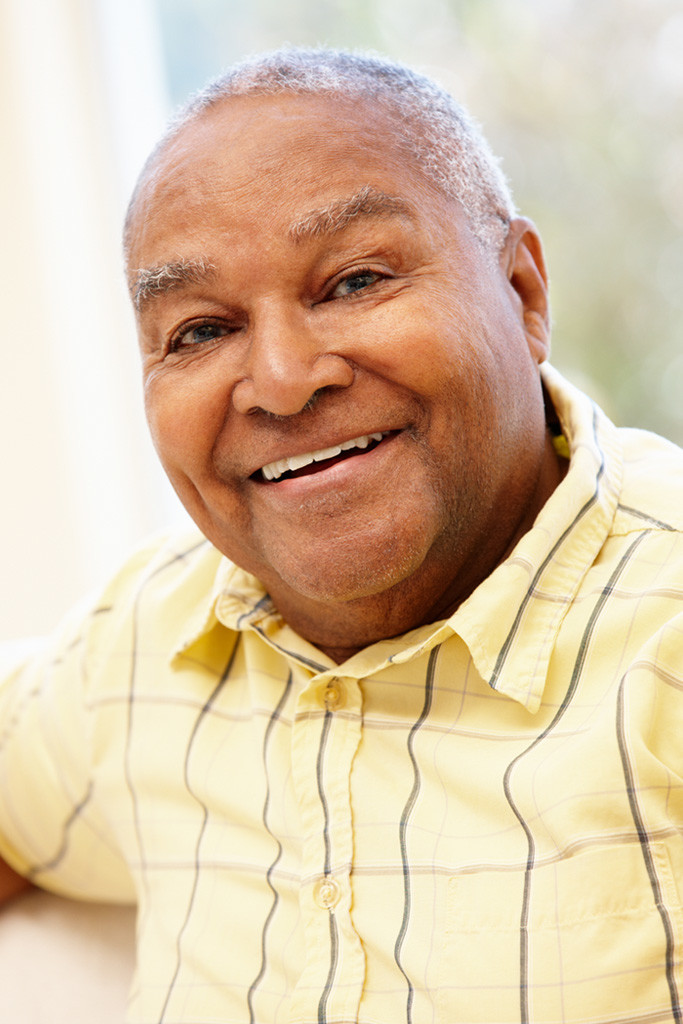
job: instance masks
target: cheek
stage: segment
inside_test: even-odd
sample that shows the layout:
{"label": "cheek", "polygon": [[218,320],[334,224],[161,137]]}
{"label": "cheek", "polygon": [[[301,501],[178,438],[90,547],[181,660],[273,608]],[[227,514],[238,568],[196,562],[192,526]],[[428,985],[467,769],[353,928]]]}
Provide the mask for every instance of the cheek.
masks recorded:
{"label": "cheek", "polygon": [[436,395],[444,391],[461,390],[471,375],[479,376],[488,355],[482,323],[472,313],[472,304],[467,301],[467,296],[445,288],[433,288],[428,294],[411,295],[411,302],[405,304],[398,319],[389,335],[396,370],[406,383],[425,395]]}
{"label": "cheek", "polygon": [[169,474],[179,471],[189,476],[201,470],[210,459],[215,441],[224,423],[229,396],[209,374],[188,373],[184,371],[165,373],[146,381],[144,390],[145,410],[152,439],[163,464]]}

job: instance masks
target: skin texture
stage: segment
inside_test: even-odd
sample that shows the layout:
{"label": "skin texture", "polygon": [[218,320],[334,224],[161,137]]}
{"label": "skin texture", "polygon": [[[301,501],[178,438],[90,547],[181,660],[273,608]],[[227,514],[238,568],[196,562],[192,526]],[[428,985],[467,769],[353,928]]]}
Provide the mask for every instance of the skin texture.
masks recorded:
{"label": "skin texture", "polygon": [[[547,285],[540,242],[531,222],[514,220],[501,259],[492,258],[472,235],[460,204],[442,195],[397,147],[391,117],[373,106],[329,96],[282,95],[231,97],[186,128],[159,156],[137,196],[129,242],[131,288],[140,282],[138,319],[147,415],[156,448],[175,489],[200,528],[224,554],[262,580],[288,624],[339,662],[368,644],[448,615],[509,552],[562,476],[546,430],[539,366],[548,353]],[[266,483],[259,468],[284,457],[317,450],[376,431],[389,432],[377,448],[297,477]]]}

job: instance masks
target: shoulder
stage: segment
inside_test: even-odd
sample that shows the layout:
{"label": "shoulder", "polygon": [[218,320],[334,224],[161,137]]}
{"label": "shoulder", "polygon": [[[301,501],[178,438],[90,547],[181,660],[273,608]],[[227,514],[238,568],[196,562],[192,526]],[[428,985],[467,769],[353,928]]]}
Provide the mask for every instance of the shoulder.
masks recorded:
{"label": "shoulder", "polygon": [[683,450],[671,442],[653,433],[641,430],[623,428],[618,430],[623,452],[623,478],[614,526],[616,532],[628,532],[645,527],[683,534]]}
{"label": "shoulder", "polygon": [[135,550],[106,582],[89,594],[66,614],[52,635],[0,656],[0,675],[7,681],[19,671],[27,678],[36,673],[85,678],[93,685],[103,667],[115,663],[120,666],[143,651],[152,651],[163,660],[169,660],[192,620],[206,616],[213,600],[216,576],[224,558],[198,530],[190,529],[181,532],[154,537]]}
{"label": "shoulder", "polygon": [[124,600],[137,599],[148,589],[152,589],[160,596],[184,595],[193,590],[204,592],[211,589],[222,558],[220,554],[198,529],[189,528],[183,531],[151,538],[129,556],[100,592],[100,603],[106,605]]}
{"label": "shoulder", "polygon": [[98,594],[84,620],[87,650],[99,661],[116,651],[120,653],[151,645],[159,655],[170,656],[186,633],[189,622],[206,619],[214,600],[217,576],[224,558],[198,530],[190,530],[154,538],[132,554]]}

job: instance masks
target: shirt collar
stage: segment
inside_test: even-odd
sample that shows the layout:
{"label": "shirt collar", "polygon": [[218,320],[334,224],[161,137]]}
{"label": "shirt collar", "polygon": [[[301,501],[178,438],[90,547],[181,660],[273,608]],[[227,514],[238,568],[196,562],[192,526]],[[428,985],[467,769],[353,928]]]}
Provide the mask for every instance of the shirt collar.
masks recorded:
{"label": "shirt collar", "polygon": [[258,579],[241,569],[225,557],[218,555],[219,562],[210,591],[189,616],[182,634],[172,653],[173,660],[183,656],[217,629],[225,628],[240,631],[254,625],[262,619],[275,613],[273,603]]}
{"label": "shirt collar", "polygon": [[571,459],[567,474],[541,510],[531,530],[522,537],[510,555],[455,612],[449,623],[467,644],[479,673],[493,688],[517,700],[533,713],[540,707],[550,659],[561,624],[585,576],[607,538],[616,512],[623,471],[623,458],[618,431],[594,404],[546,364],[541,374],[557,412],[569,447]]}

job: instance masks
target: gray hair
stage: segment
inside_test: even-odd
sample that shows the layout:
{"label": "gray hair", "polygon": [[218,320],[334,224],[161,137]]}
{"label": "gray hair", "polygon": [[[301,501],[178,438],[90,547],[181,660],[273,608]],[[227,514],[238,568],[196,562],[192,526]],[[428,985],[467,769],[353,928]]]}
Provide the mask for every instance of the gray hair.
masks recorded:
{"label": "gray hair", "polygon": [[130,205],[126,225],[127,237],[136,196],[149,168],[170,141],[181,133],[186,126],[229,97],[256,94],[308,93],[332,95],[379,103],[395,124],[397,142],[418,164],[427,178],[449,197],[458,201],[464,209],[473,233],[489,253],[497,255],[503,247],[515,209],[507,182],[480,128],[450,94],[429,78],[407,67],[372,54],[322,49],[287,48],[260,55],[233,66],[190,99],[174,119],[145,166]]}

